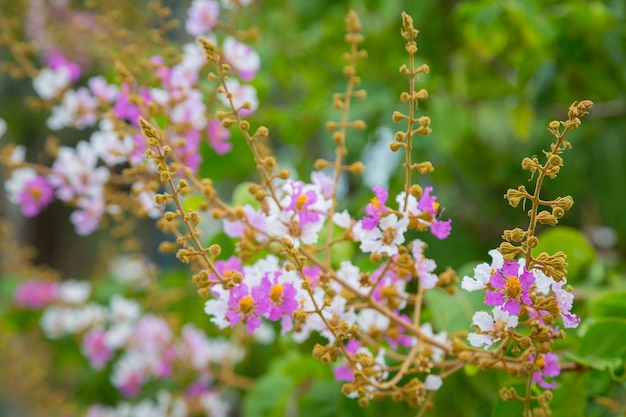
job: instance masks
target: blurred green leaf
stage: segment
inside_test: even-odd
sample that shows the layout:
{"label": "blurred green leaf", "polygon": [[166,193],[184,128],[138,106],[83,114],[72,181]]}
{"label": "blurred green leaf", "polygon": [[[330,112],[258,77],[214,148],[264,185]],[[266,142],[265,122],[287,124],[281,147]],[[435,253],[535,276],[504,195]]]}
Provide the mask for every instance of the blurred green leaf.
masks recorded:
{"label": "blurred green leaf", "polygon": [[557,226],[546,230],[538,236],[539,240],[538,246],[534,249],[533,253],[537,255],[542,252],[552,255],[558,251],[562,251],[567,255],[568,282],[570,283],[582,281],[585,278],[583,274],[585,267],[589,266],[595,259],[595,250],[584,233],[576,229],[565,226]]}
{"label": "blurred green leaf", "polygon": [[576,356],[571,355],[570,357],[580,363],[594,368],[595,369],[608,371],[612,378],[619,380],[623,380],[626,376],[624,369],[624,362],[626,359],[626,320],[615,318],[599,319],[588,328],[580,343]]}
{"label": "blurred green leaf", "polygon": [[626,291],[619,292],[611,292],[600,297],[593,301],[589,307],[590,314],[595,318],[612,317],[626,319]]}
{"label": "blurred green leaf", "polygon": [[285,416],[289,400],[292,395],[295,388],[295,384],[293,380],[287,376],[276,373],[270,373],[257,380],[253,389],[248,392],[243,401],[243,412],[246,417],[280,417]]}
{"label": "blurred green leaf", "polygon": [[484,294],[481,292],[474,292],[458,291],[454,296],[438,289],[434,289],[426,292],[425,297],[426,302],[432,312],[432,319],[437,329],[441,330],[445,330],[451,333],[467,329],[471,326],[472,317],[475,312],[485,308],[484,303]]}
{"label": "blurred green leaf", "polygon": [[550,404],[553,413],[553,417],[581,417],[586,415],[586,406],[588,395],[588,390],[589,374],[570,373],[562,374],[558,379],[557,388],[554,392],[554,396]]}

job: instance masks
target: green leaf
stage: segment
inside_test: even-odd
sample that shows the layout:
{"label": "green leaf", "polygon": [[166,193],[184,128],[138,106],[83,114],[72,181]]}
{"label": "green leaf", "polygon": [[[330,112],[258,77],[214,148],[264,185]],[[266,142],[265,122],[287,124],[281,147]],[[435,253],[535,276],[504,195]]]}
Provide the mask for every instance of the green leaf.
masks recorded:
{"label": "green leaf", "polygon": [[588,386],[589,374],[570,373],[565,375],[560,376],[557,383],[557,388],[554,392],[554,397],[550,403],[550,407],[553,412],[553,417],[581,417],[585,415],[588,392]]}
{"label": "green leaf", "polygon": [[556,226],[543,232],[539,236],[539,243],[533,252],[535,256],[544,251],[550,255],[562,250],[567,256],[568,282],[583,281],[584,279],[583,269],[595,260],[595,251],[588,239],[582,232],[573,228],[564,226]]}
{"label": "green leaf", "polygon": [[580,363],[587,365],[599,370],[606,370],[613,379],[620,381],[626,380],[626,373],[624,367],[624,363],[626,359],[626,319],[610,318],[599,320],[590,326],[581,341],[577,354],[573,359]]}
{"label": "green leaf", "polygon": [[[473,315],[476,311],[485,310],[484,299],[484,293],[479,291],[473,292],[469,292],[461,290],[452,295],[438,289],[433,289],[425,293],[425,299],[432,315],[432,320],[435,326],[439,330],[445,330],[451,333],[469,329]],[[463,272],[467,270],[467,274],[471,274],[471,268],[468,263],[458,271],[459,276],[464,276]]]}
{"label": "green leaf", "polygon": [[270,373],[258,379],[254,387],[245,397],[243,403],[243,414],[247,417],[277,417],[286,415],[286,412],[289,400],[293,393],[295,385],[293,380],[286,376],[275,373]]}
{"label": "green leaf", "polygon": [[324,380],[319,380],[314,382],[306,392],[301,397],[299,403],[299,416],[304,417],[326,417],[337,416],[339,411],[343,394],[341,392],[341,383],[336,381]]}
{"label": "green leaf", "polygon": [[596,318],[611,317],[623,318],[626,319],[626,291],[616,292],[606,294],[596,299],[589,307],[591,315]]}

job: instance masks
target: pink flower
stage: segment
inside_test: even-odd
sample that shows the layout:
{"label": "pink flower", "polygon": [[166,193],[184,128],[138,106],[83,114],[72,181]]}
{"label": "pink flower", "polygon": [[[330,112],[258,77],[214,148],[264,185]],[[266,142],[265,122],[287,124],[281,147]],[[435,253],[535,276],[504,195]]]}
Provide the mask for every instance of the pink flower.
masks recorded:
{"label": "pink flower", "polygon": [[[226,82],[226,90],[230,93],[233,107],[243,116],[249,116],[257,110],[259,104],[258,101],[256,89],[250,85],[244,85],[235,79],[228,79]],[[230,101],[226,98],[225,94],[221,94],[217,97],[228,107],[230,107]]]}
{"label": "pink flower", "polygon": [[18,306],[29,309],[38,310],[56,301],[58,297],[59,288],[57,283],[47,281],[43,281],[31,279],[23,282],[19,284],[14,293],[13,297]]}
{"label": "pink flower", "polygon": [[113,111],[116,117],[121,120],[126,120],[135,125],[138,125],[138,119],[141,114],[141,110],[135,105],[130,102],[129,95],[129,91],[130,89],[128,85],[124,84],[122,88],[117,97],[117,100],[113,108]]}
{"label": "pink flower", "polygon": [[288,206],[283,209],[288,210],[293,210],[298,214],[300,228],[312,223],[320,221],[321,213],[315,209],[315,204],[318,200],[318,192],[310,187],[306,187],[306,184],[299,181],[292,183],[292,192],[290,196],[291,200]]}
{"label": "pink flower", "polygon": [[412,252],[415,263],[415,270],[421,286],[425,289],[433,289],[437,284],[439,279],[437,275],[433,273],[436,267],[436,261],[426,258],[423,253],[425,248],[425,243],[417,238],[412,244]]}
{"label": "pink flower", "polygon": [[225,154],[232,150],[232,144],[229,140],[231,136],[230,130],[222,126],[221,122],[217,120],[213,120],[208,123],[207,130],[209,142],[211,146],[215,151],[219,155]]}
{"label": "pink flower", "polygon": [[98,226],[105,210],[105,205],[104,200],[101,198],[91,198],[93,199],[82,198],[78,200],[77,205],[79,209],[71,213],[70,220],[75,226],[76,233],[83,236],[91,234]]}
{"label": "pink flower", "polygon": [[67,60],[63,54],[57,51],[53,51],[48,53],[46,58],[48,67],[54,70],[59,70],[63,69],[66,70],[70,77],[70,82],[76,82],[80,78],[81,72],[81,68],[77,63],[73,62]]}
{"label": "pink flower", "polygon": [[552,285],[552,290],[555,294],[563,321],[564,327],[569,328],[573,328],[577,327],[580,322],[580,318],[570,312],[573,306],[573,301],[574,297],[572,293],[569,292],[562,288],[565,282],[561,281],[562,282],[554,282]]}
{"label": "pink flower", "polygon": [[188,10],[188,17],[185,23],[185,28],[188,33],[193,36],[199,36],[204,35],[211,31],[216,24],[218,19],[220,10],[219,5],[215,0],[194,0],[191,6]]}
{"label": "pink flower", "polygon": [[264,315],[270,320],[275,321],[282,318],[282,333],[292,329],[293,324],[290,317],[300,304],[296,300],[297,290],[291,282],[285,282],[281,279],[282,271],[278,271],[272,274],[268,273],[261,281],[260,288],[267,297],[267,304],[270,310]]}
{"label": "pink flower", "polygon": [[529,291],[535,280],[534,275],[516,262],[505,262],[502,267],[495,272],[490,278],[489,283],[495,291],[487,289],[486,292],[485,305],[491,305],[502,306],[502,310],[514,315],[519,315],[521,308],[520,301],[527,305],[531,305],[532,301],[529,295]]}
{"label": "pink flower", "polygon": [[451,218],[445,221],[435,220],[431,223],[430,230],[433,235],[438,238],[442,240],[448,237],[451,231]]}
{"label": "pink flower", "polygon": [[234,67],[238,72],[242,80],[247,81],[251,81],[255,76],[260,67],[260,59],[258,53],[250,46],[238,41],[233,37],[227,36],[224,41],[223,46],[223,51],[226,61]]}
{"label": "pink flower", "polygon": [[112,102],[117,98],[118,92],[118,88],[114,85],[109,85],[106,80],[103,76],[97,76],[89,79],[88,84],[89,88],[94,96],[108,103]]}
{"label": "pink flower", "polygon": [[94,329],[87,333],[82,340],[81,349],[83,353],[87,358],[92,368],[98,370],[103,368],[111,357],[113,352],[108,346],[106,342],[106,331],[99,329]]}
{"label": "pink flower", "polygon": [[377,226],[382,214],[389,210],[385,205],[388,197],[388,193],[383,187],[377,186],[373,188],[374,194],[375,192],[375,197],[370,200],[365,209],[366,216],[362,220],[362,228],[365,230],[372,230]]}
{"label": "pink flower", "polygon": [[38,214],[41,210],[49,205],[53,200],[53,188],[46,182],[45,178],[41,176],[38,176],[33,179],[25,183],[23,191],[18,194],[17,199],[21,207],[22,214],[27,217],[32,217]]}
{"label": "pink flower", "polygon": [[532,383],[539,383],[539,385],[545,389],[556,389],[556,380],[549,383],[543,378],[547,377],[552,378],[560,375],[561,368],[558,363],[558,356],[555,354],[550,352],[545,354],[539,354],[535,360],[534,354],[528,359],[540,368],[540,371],[533,373],[532,378]]}
{"label": "pink flower", "polygon": [[259,316],[265,313],[269,308],[269,299],[260,286],[253,287],[251,292],[245,282],[231,289],[229,294],[228,309],[226,316],[230,323],[231,327],[242,321],[247,325],[248,332],[251,333],[256,329],[261,326],[262,322]]}

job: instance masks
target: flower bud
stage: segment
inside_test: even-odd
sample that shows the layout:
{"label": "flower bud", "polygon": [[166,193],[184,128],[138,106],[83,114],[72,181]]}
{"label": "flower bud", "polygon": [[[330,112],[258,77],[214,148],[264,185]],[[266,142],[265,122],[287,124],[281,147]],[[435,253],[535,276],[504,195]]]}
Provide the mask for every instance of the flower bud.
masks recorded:
{"label": "flower bud", "polygon": [[520,185],[517,190],[511,189],[507,190],[507,192],[504,196],[509,202],[512,207],[517,207],[522,199],[528,198],[532,197],[528,193],[523,185]]}

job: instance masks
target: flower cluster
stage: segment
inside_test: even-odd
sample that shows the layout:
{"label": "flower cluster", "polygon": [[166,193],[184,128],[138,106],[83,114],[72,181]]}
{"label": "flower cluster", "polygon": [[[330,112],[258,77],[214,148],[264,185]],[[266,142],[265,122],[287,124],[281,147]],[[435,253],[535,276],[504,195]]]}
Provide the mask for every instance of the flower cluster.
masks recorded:
{"label": "flower cluster", "polygon": [[[401,32],[410,61],[399,70],[408,77],[409,89],[399,96],[408,106],[406,114],[396,110],[392,120],[403,125],[389,145],[392,152],[404,152],[405,184],[400,192],[377,185],[360,206],[343,204],[340,181],[367,168],[359,161],[347,164],[346,137],[351,129],[365,130],[363,120],[348,121],[352,102],[367,97],[356,74],[356,61],[366,56],[358,18],[351,12],[346,19],[348,45],[345,92],[334,94],[333,106],[341,112],[340,121],[327,122],[336,146],[335,160],[318,159],[308,181],[282,168],[265,145],[270,131],[265,125],[253,130],[247,119],[260,105],[251,82],[260,68],[259,54],[247,43],[256,32],[237,32],[223,18],[240,12],[248,1],[193,0],[183,28],[199,42],[185,44],[178,58],[151,50],[137,67],[116,63],[117,81],[94,75],[79,86],[84,69],[58,51],[46,55],[46,66],[33,77],[33,89],[52,112],[46,123],[51,130],[90,129],[90,137],[73,147],[49,144],[48,154],[55,159],[49,166],[27,163],[23,147],[7,147],[0,160],[10,171],[5,186],[10,202],[20,205],[23,215],[35,216],[56,198],[76,208],[69,218],[81,236],[97,231],[106,215],[117,216],[127,211],[139,217],[151,216],[163,232],[174,236],[174,242],[161,242],[160,251],[173,253],[193,270],[192,281],[205,298],[204,311],[220,330],[232,329],[233,338],[209,338],[194,322],[180,323],[166,315],[152,313],[134,299],[115,294],[104,305],[90,300],[91,286],[85,281],[56,282],[28,280],[17,287],[14,298],[20,308],[42,311],[40,324],[45,335],[53,340],[70,334],[79,341],[81,351],[93,370],[111,369],[109,381],[123,397],[136,398],[150,383],[179,380],[185,392],[159,394],[157,401],[123,402],[114,407],[92,406],[86,414],[90,417],[125,415],[227,415],[228,407],[217,388],[220,378],[232,383],[232,365],[243,359],[242,340],[265,341],[275,328],[296,342],[317,339],[312,356],[333,366],[336,379],[345,382],[342,392],[362,405],[385,396],[425,410],[448,376],[471,363],[485,369],[499,366],[513,375],[526,375],[528,383],[525,397],[509,390],[510,398],[523,401],[528,412],[532,402],[544,407],[550,395],[532,395],[531,384],[554,390],[561,368],[551,343],[565,334],[559,327],[574,328],[581,321],[573,312],[573,296],[566,283],[565,255],[535,254],[537,223],[555,225],[572,203],[571,196],[548,201],[538,197],[543,178],[556,176],[563,159],[558,155],[571,145],[563,138],[592,107],[588,100],[571,105],[567,121],[550,123],[550,131],[556,138],[543,165],[536,158],[524,160],[523,167],[538,176],[535,194],[521,187],[505,195],[514,208],[523,200],[531,202],[529,229],[506,230],[500,247],[489,252],[493,262],[477,265],[472,276],[462,278],[463,290],[484,292],[485,309],[472,316],[473,332],[453,334],[428,322],[428,297],[436,291],[455,294],[458,278],[452,269],[437,273],[437,263],[426,256],[428,238],[444,240],[451,234],[451,219],[442,220],[443,211],[432,186],[421,187],[412,176],[429,174],[434,168],[430,162],[412,162],[414,140],[431,132],[429,117],[415,115],[419,104],[428,98],[427,90],[415,90],[416,79],[430,71],[428,65],[415,65],[417,31],[410,16],[404,13]],[[221,188],[200,174],[203,142],[218,156],[231,151],[230,128],[237,128],[250,150],[258,172],[257,182],[249,184],[246,204],[228,203],[220,197]],[[234,249],[230,254],[203,239],[201,224],[217,222]],[[145,290],[151,286],[135,276],[128,278]],[[549,206],[553,211],[539,211],[539,206]]]}
{"label": "flower cluster", "polygon": [[[91,286],[87,281],[66,280],[60,283],[31,279],[20,284],[15,291],[15,301],[18,306],[29,309],[42,310],[40,325],[45,335],[54,340],[71,334],[79,338],[80,349],[90,366],[95,372],[111,365],[110,383],[125,397],[136,397],[141,393],[142,387],[151,381],[178,379],[188,383],[187,394],[170,400],[179,411],[171,415],[187,416],[191,412],[191,404],[206,403],[206,413],[212,412],[213,406],[224,411],[218,415],[226,415],[228,404],[217,396],[213,381],[221,368],[231,366],[243,359],[243,350],[222,337],[210,338],[201,330],[191,323],[184,324],[178,335],[165,318],[144,311],[136,300],[115,294],[106,306],[90,300]],[[102,416],[117,415],[103,406],[91,406],[87,416]],[[118,412],[125,407],[150,408],[145,400],[135,405],[118,404]]]}
{"label": "flower cluster", "polygon": [[[135,74],[121,64],[117,67],[121,82],[112,83],[100,74],[82,81],[83,68],[76,62],[69,61],[59,50],[44,52],[46,66],[33,78],[34,92],[52,111],[46,123],[51,130],[60,131],[67,128],[93,130],[88,141],[80,141],[75,148],[63,146],[53,151],[51,168],[30,165],[25,160],[25,150],[21,145],[5,155],[4,162],[12,170],[5,186],[10,202],[19,205],[24,216],[35,216],[56,198],[76,208],[70,219],[79,235],[88,235],[95,231],[106,214],[116,215],[127,205],[138,215],[156,217],[162,212],[153,200],[158,185],[149,183],[156,169],[145,162],[146,141],[139,129],[138,117],[147,112],[161,117],[173,155],[184,168],[197,172],[202,160],[199,150],[202,142],[206,141],[218,155],[231,151],[229,129],[207,116],[207,102],[213,100],[218,93],[200,82],[200,72],[207,64],[204,53],[198,43],[190,42],[182,46],[183,55],[175,61],[157,53],[147,57],[144,64],[153,76],[143,79],[138,69]],[[216,96],[228,107],[231,102],[240,107],[248,103],[244,112],[251,115],[258,106],[255,87],[247,83],[253,80],[260,66],[259,54],[253,48],[230,35],[222,39],[222,53],[226,62],[236,69],[242,82],[233,77],[228,82],[232,93],[227,100],[223,93]],[[213,31],[220,15],[221,8],[218,2],[211,0],[197,0],[192,3],[185,26],[191,36],[209,36],[217,43],[219,37]],[[131,201],[120,201],[120,194],[113,195],[111,191],[128,185],[132,188]],[[119,175],[120,169],[128,167],[135,173],[132,177]],[[225,13],[231,13],[232,5],[226,4]]]}

